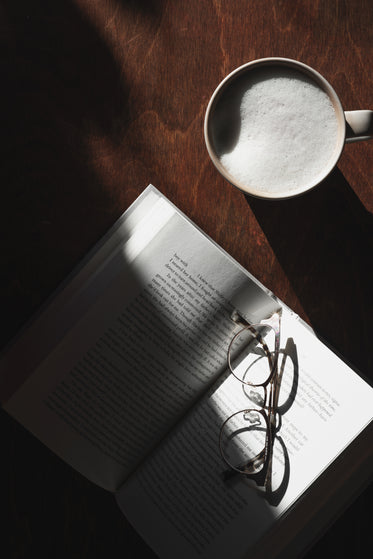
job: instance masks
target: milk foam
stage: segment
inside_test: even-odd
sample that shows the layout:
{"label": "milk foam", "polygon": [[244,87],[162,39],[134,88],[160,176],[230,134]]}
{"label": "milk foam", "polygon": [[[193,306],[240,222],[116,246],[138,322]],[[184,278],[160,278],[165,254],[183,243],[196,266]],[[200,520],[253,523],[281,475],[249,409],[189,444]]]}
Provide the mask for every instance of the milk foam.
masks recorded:
{"label": "milk foam", "polygon": [[[338,133],[338,121],[330,98],[318,85],[299,72],[284,68],[262,69],[241,86],[239,114],[236,118],[236,138],[232,145],[220,152],[220,161],[227,171],[240,182],[257,190],[278,193],[295,189],[318,181],[318,177],[324,173],[335,149]],[[231,117],[225,110],[225,118]]]}

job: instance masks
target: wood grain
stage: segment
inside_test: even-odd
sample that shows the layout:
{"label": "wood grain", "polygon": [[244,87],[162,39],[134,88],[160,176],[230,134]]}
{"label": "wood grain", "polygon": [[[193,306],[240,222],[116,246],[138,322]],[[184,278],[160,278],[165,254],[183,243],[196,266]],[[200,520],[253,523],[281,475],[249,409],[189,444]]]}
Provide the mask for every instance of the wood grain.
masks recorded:
{"label": "wood grain", "polygon": [[[347,1],[293,0],[190,0],[186,2],[151,0],[68,0],[64,2],[3,0],[0,9],[1,128],[1,285],[1,344],[5,344],[148,183],[152,182],[263,283],[305,319],[343,355],[367,375],[372,375],[371,331],[372,281],[373,142],[346,145],[336,171],[315,191],[292,201],[272,203],[247,198],[229,185],[217,174],[204,148],[203,117],[211,93],[226,74],[246,61],[267,56],[285,56],[303,61],[322,73],[334,87],[346,110],[372,108],[373,8],[370,0]],[[1,506],[8,520],[3,532],[8,558],[49,557],[154,557],[117,510],[113,498],[82,479],[2,412]],[[360,557],[373,529],[372,491],[370,487],[308,554],[309,558],[331,551],[341,557]]]}

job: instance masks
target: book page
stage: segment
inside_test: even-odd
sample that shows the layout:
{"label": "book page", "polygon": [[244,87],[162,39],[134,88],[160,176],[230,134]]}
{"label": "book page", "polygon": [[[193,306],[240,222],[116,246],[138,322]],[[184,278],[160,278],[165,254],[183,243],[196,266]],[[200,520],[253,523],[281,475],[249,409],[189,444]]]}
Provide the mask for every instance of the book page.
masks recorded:
{"label": "book page", "polygon": [[175,210],[160,197],[160,193],[150,185],[93,248],[65,280],[12,341],[1,353],[0,366],[0,399],[2,403],[6,402],[12,395],[34,371],[45,357],[52,351],[66,334],[96,301],[98,297],[108,289],[113,279],[124,267],[128,268],[142,249],[163,227]]}
{"label": "book page", "polygon": [[211,389],[209,394],[142,467],[128,480],[117,494],[118,503],[127,517],[148,543],[164,559],[176,557],[188,559],[209,557],[233,559],[243,557],[274,524],[372,419],[373,389],[318,340],[308,328],[289,312],[284,311],[281,336],[281,361],[285,358],[279,405],[281,424],[275,440],[272,476],[273,492],[270,499],[264,498],[253,481],[239,474],[224,482],[222,475],[227,467],[219,454],[219,433],[223,421],[234,412],[253,406],[238,380],[230,374]]}
{"label": "book page", "polygon": [[[95,271],[95,280],[99,286],[89,285],[95,294],[81,317],[75,321],[59,342],[6,404],[5,409],[66,461],[94,482],[114,491],[197,399],[225,369],[226,347],[234,326],[230,316],[238,300],[244,298],[247,302],[244,313],[252,320],[259,320],[278,305],[256,282],[163,198],[157,194],[149,210],[131,226],[131,234],[121,248]],[[52,330],[57,316],[48,324]],[[76,295],[75,304],[79,304],[80,298]]]}

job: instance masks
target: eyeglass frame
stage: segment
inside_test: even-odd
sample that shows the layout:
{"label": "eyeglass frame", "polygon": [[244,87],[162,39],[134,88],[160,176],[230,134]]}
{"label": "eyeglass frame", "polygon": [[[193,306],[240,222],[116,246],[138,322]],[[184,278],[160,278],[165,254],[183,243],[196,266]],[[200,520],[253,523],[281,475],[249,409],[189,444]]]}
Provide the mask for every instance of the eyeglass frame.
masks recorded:
{"label": "eyeglass frame", "polygon": [[[267,490],[271,491],[271,474],[273,446],[277,430],[276,414],[278,406],[279,391],[281,382],[281,378],[283,371],[278,372],[278,364],[280,349],[281,308],[268,319],[264,319],[259,324],[252,324],[248,322],[240,315],[236,312],[232,317],[235,322],[243,326],[233,337],[228,347],[227,354],[228,367],[233,376],[243,384],[257,388],[263,387],[264,393],[264,399],[260,409],[250,408],[237,411],[230,415],[223,423],[220,429],[219,440],[219,447],[220,453],[225,463],[229,466],[230,470],[224,472],[224,478],[227,479],[238,473],[254,481],[259,487],[263,487]],[[248,471],[244,471],[233,466],[225,457],[222,448],[222,438],[224,426],[237,414],[254,412],[261,414],[264,419],[266,426],[266,432],[265,445],[262,451],[257,454],[254,458],[249,460],[245,466]],[[264,350],[270,366],[270,372],[266,380],[262,383],[255,384],[243,380],[238,377],[233,370],[231,362],[230,350],[234,342],[241,333],[248,329]],[[274,331],[275,337],[275,345],[273,353],[270,351],[267,345],[262,339],[260,332],[256,329],[260,328],[269,327]],[[258,461],[263,464],[262,468],[258,471],[249,471],[254,468]],[[270,386],[269,396],[267,406],[267,390],[269,384]]]}

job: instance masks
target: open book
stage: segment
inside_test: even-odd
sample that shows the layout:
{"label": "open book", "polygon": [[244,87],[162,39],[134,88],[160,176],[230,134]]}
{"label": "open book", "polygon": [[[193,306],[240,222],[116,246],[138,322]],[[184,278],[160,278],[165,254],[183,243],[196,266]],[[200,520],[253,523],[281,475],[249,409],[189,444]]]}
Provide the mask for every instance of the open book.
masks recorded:
{"label": "open book", "polygon": [[[298,554],[351,499],[371,474],[373,389],[315,336],[306,324],[201,231],[154,187],[149,185],[40,312],[5,351],[0,359],[0,394],[5,409],[52,450],[91,481],[115,493],[119,505],[132,524],[161,558],[218,558],[265,557]],[[226,468],[219,451],[219,435],[222,423],[233,413],[248,406],[248,395],[227,368],[227,348],[238,327],[232,317],[235,313],[254,324],[276,313],[282,313],[280,354],[288,358],[281,388],[285,395],[280,406],[281,426],[274,446],[272,472],[278,498],[270,502],[253,481],[239,474],[226,482],[222,474]]]}

